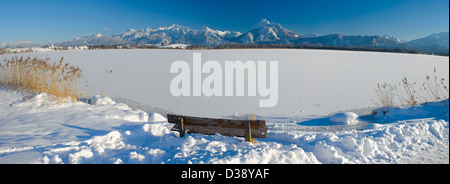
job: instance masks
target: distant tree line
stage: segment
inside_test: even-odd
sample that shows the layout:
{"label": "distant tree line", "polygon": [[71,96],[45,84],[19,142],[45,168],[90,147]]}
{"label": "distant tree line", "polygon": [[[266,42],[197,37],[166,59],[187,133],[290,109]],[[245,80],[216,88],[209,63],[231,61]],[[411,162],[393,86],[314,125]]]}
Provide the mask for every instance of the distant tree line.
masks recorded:
{"label": "distant tree line", "polygon": [[89,46],[90,51],[91,50],[100,49],[157,49],[161,48],[154,45],[148,44],[145,45],[95,45]]}
{"label": "distant tree line", "polygon": [[[403,48],[372,48],[366,47],[344,46],[340,46],[318,45],[309,45],[287,44],[224,44],[216,46],[194,45],[189,45],[186,49],[196,50],[207,49],[272,49],[270,48],[277,49],[313,49],[336,50],[340,50],[361,51],[384,52],[402,53],[421,54],[429,54],[423,52],[419,50],[415,50]],[[431,53],[431,54],[448,56],[448,53]]]}
{"label": "distant tree line", "polygon": [[[449,56],[449,53],[441,52],[425,52],[418,50],[409,49],[403,48],[393,48],[371,47],[342,46],[318,45],[310,45],[288,44],[222,44],[217,46],[195,45],[188,45],[185,49],[192,50],[200,50],[223,49],[312,49],[335,50],[360,51],[381,52],[401,53],[420,54],[429,54],[445,56]],[[142,45],[101,45],[89,46],[89,50],[100,49],[162,49],[161,47],[153,44],[146,44]],[[181,49],[179,48],[170,48],[173,49]]]}

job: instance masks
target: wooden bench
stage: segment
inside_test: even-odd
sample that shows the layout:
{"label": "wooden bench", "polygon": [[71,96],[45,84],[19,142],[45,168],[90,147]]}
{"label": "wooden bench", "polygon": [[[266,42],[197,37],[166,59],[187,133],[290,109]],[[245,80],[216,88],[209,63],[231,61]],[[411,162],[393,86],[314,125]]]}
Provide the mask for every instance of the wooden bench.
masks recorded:
{"label": "wooden bench", "polygon": [[167,114],[167,118],[169,123],[173,123],[175,124],[172,129],[172,131],[177,131],[180,133],[180,137],[184,136],[185,132],[190,133],[195,133],[209,135],[213,135],[217,133],[224,136],[228,136],[245,137],[245,140],[253,143],[253,138],[267,138],[267,129],[265,120],[249,120],[227,119],[208,118],[185,116],[171,114]]}

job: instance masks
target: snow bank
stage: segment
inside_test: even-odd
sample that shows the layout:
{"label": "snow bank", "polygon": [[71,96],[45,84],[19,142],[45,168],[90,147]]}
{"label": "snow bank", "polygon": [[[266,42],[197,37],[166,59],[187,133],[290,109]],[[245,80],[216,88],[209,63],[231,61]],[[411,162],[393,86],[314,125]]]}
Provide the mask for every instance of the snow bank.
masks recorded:
{"label": "snow bank", "polygon": [[[206,135],[190,134],[183,138],[177,137],[174,132],[170,131],[171,125],[166,122],[150,123],[125,132],[114,131],[102,136],[97,136],[90,140],[74,143],[67,147],[66,151],[61,151],[61,145],[49,147],[50,151],[46,152],[41,159],[43,163],[49,163],[53,160],[60,160],[60,163],[191,163],[253,164],[294,163],[318,163],[335,164],[358,163],[400,163],[405,160],[411,162],[420,161],[424,150],[431,150],[435,147],[441,147],[448,152],[448,139],[449,123],[442,120],[438,121],[424,121],[420,120],[388,125],[381,128],[361,131],[346,131],[335,133],[287,132],[269,132],[268,139],[258,139],[257,143],[253,144],[245,142],[242,138],[228,137],[218,135],[210,136]],[[444,157],[439,161],[448,163],[448,155],[432,152],[429,156]]]}
{"label": "snow bank", "polygon": [[132,110],[127,105],[119,103],[112,105],[91,105],[80,102],[75,102],[68,100],[60,102],[62,99],[57,99],[47,94],[27,95],[17,92],[10,92],[0,89],[0,141],[0,151],[8,149],[12,147],[18,148],[28,146],[36,146],[90,138],[95,135],[103,135],[115,129],[112,127],[119,127],[125,124],[140,124],[148,122],[149,115],[145,112],[138,110]]}
{"label": "snow bank", "polygon": [[330,120],[331,121],[335,123],[342,123],[348,125],[354,124],[358,123],[358,119],[357,121],[358,115],[352,112],[345,112],[343,113],[338,113],[334,115],[329,118]]}
{"label": "snow bank", "polygon": [[148,121],[150,122],[154,122],[167,121],[167,119],[160,114],[158,113],[152,113],[152,115],[150,115],[150,117]]}
{"label": "snow bank", "polygon": [[115,100],[114,102],[110,97],[105,96],[95,95],[91,100],[91,105],[105,105],[107,104],[111,105],[115,104]]}
{"label": "snow bank", "polygon": [[217,135],[212,136],[191,134],[183,138],[177,137],[170,129],[173,124],[164,122],[146,124],[131,130],[121,132],[115,131],[109,133],[103,136],[96,136],[92,139],[81,142],[73,142],[65,149],[60,145],[49,147],[49,151],[45,152],[41,159],[42,163],[55,163],[51,160],[60,160],[56,163],[155,163],[233,163],[237,164],[258,163],[319,163],[312,153],[306,153],[303,149],[293,145],[287,145],[271,142],[260,142],[256,144],[247,143],[242,138],[228,137]]}
{"label": "snow bank", "polygon": [[[426,163],[448,163],[449,125],[448,118],[443,114],[434,118],[416,119],[411,119],[385,124],[370,123],[365,130],[349,130],[333,132],[311,132],[287,130],[280,130],[276,131],[269,129],[268,139],[258,139],[255,144],[245,142],[243,138],[212,135],[187,134],[183,139],[169,129],[174,125],[163,121],[157,121],[123,131],[113,131],[106,135],[95,137],[91,140],[70,145],[70,149],[65,152],[49,151],[41,159],[43,163],[48,163],[56,157],[63,163],[73,163],[74,160],[78,163],[217,163],[226,164],[309,163],[341,164],[354,163],[420,163],[426,161]],[[423,112],[428,111],[432,114],[438,111],[443,112],[448,111],[448,106],[437,106],[443,102],[436,102],[416,106],[405,109],[415,109]],[[351,122],[356,121],[357,115],[353,113],[339,113],[329,118],[336,122]],[[79,155],[82,159],[73,159],[75,155]],[[154,117],[159,117],[159,114],[153,114]]]}
{"label": "snow bank", "polygon": [[[442,102],[424,104],[408,108],[394,109],[385,114],[397,120],[378,124],[369,124],[366,129],[349,129],[334,131],[307,131],[300,129],[300,125],[291,123],[288,117],[279,117],[278,120],[293,125],[288,127],[279,126],[275,129],[274,123],[268,120],[269,130],[267,139],[257,139],[255,144],[245,142],[244,138],[214,135],[187,134],[182,138],[178,138],[178,133],[170,130],[173,125],[169,123],[159,113],[148,114],[142,111],[132,109],[121,103],[97,105],[91,105],[75,102],[58,105],[47,105],[39,106],[24,98],[24,94],[0,90],[0,163],[86,164],[90,163],[111,164],[133,164],[137,163],[154,164],[167,163],[186,164],[190,163],[263,164],[281,163],[310,164],[323,163],[327,164],[364,163],[449,163],[449,130],[448,115],[442,113],[448,112],[448,106],[438,105]],[[395,115],[395,111],[408,111],[415,109],[419,112],[427,112],[430,116],[419,118],[408,113],[412,117],[399,120],[399,114]],[[351,114],[344,114],[343,119],[347,120]],[[37,100],[43,96],[36,96]]]}
{"label": "snow bank", "polygon": [[64,98],[58,97],[56,97],[52,95],[44,93],[40,93],[42,94],[35,94],[37,95],[29,94],[24,97],[20,101],[16,101],[16,103],[12,103],[11,105],[16,106],[24,106],[31,105],[37,107],[50,107],[59,106],[61,107],[67,105],[80,104],[84,104],[81,102],[77,102],[73,100],[69,97]]}
{"label": "snow bank", "polygon": [[[425,163],[448,163],[448,159],[449,125],[448,121],[440,120],[421,119],[417,120],[402,121],[397,123],[388,124],[372,129],[344,131],[333,133],[328,132],[312,133],[314,132],[300,134],[294,133],[282,133],[274,140],[294,143],[303,148],[307,152],[312,152],[318,162],[332,164],[359,163],[422,163],[427,160]],[[434,151],[437,147],[441,151]],[[433,158],[437,160],[429,159]]]}
{"label": "snow bank", "polygon": [[437,102],[430,102],[410,107],[385,107],[373,110],[372,114],[381,121],[387,122],[391,122],[397,120],[419,118],[439,117],[446,116],[448,119],[449,111],[449,99]]}

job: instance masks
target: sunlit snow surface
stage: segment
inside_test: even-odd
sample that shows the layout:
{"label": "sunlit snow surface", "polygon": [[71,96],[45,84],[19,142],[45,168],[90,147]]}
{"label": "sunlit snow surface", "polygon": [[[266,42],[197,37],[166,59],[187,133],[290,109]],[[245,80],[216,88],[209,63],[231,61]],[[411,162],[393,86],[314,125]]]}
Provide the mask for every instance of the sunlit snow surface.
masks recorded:
{"label": "sunlit snow surface", "polygon": [[[291,116],[326,115],[331,113],[374,106],[373,101],[379,102],[374,90],[378,83],[398,84],[406,76],[410,82],[423,83],[427,74],[432,75],[435,66],[438,74],[448,80],[449,66],[448,57],[390,53],[366,52],[333,51],[325,50],[271,49],[204,50],[167,50],[155,49],[153,50],[108,50],[70,51],[22,54],[22,56],[50,57],[55,62],[64,56],[64,61],[81,67],[89,86],[87,92],[92,96],[104,93],[111,97],[120,97],[137,101],[143,104],[161,108],[183,114],[197,116],[219,117],[240,114],[276,115]],[[217,61],[224,66],[224,61],[278,61],[279,73],[278,104],[273,108],[259,108],[259,100],[268,98],[258,96],[248,97],[246,90],[244,97],[204,97],[173,97],[170,92],[170,82],[177,74],[170,74],[170,67],[173,62],[180,60],[188,62],[192,68],[193,53],[201,53],[203,63],[212,60]],[[9,59],[15,55],[2,55],[0,59]],[[209,74],[202,74],[203,79]],[[113,72],[108,75],[105,70]]]}
{"label": "sunlit snow surface", "polygon": [[[213,51],[157,50],[114,50],[31,53],[23,55],[50,57],[55,61],[64,56],[66,62],[80,66],[89,84],[89,96],[99,95],[105,87],[106,70],[114,70],[109,77],[107,93],[113,98],[97,96],[92,99],[90,104],[71,102],[57,105],[47,94],[27,95],[0,89],[0,163],[449,163],[449,139],[448,102],[430,103],[409,108],[393,108],[385,115],[370,116],[376,97],[374,90],[377,83],[397,83],[405,76],[411,81],[423,82],[426,74],[432,74],[435,66],[440,75],[448,78],[448,57],[382,53],[307,50],[271,50],[221,50]],[[192,52],[202,52],[203,61],[252,60],[279,61],[279,104],[273,108],[258,108],[259,97],[186,97],[176,98],[170,95],[169,84],[174,75],[169,73],[170,64],[178,59],[192,62]],[[209,135],[189,134],[182,138],[170,130],[172,125],[165,121],[164,114],[173,112],[190,115],[266,119],[269,130],[268,139],[258,139],[255,144],[245,142],[243,138]],[[335,123],[329,117],[340,112],[353,112],[359,116],[356,123]],[[2,55],[0,59],[10,58],[14,55]]]}

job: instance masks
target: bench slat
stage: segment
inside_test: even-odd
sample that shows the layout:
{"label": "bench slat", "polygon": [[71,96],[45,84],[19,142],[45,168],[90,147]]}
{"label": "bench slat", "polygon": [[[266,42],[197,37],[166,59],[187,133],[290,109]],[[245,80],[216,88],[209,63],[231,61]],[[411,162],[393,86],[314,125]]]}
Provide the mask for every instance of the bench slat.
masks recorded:
{"label": "bench slat", "polygon": [[186,116],[175,115],[171,114],[167,114],[168,122],[171,123],[177,123],[177,117],[181,117],[184,119],[184,123],[187,125],[210,126],[208,125],[219,126],[233,126],[244,127],[246,122],[250,122],[252,127],[255,126],[266,126],[266,121],[264,120],[248,120],[228,119],[207,118],[198,117]]}
{"label": "bench slat", "polygon": [[[210,126],[201,126],[189,125],[185,125],[186,132],[191,134],[192,133],[196,133],[208,135],[214,135],[217,133],[224,136],[228,136],[245,137],[245,129],[243,128],[225,128]],[[252,138],[267,138],[267,128],[265,127],[254,129],[253,126],[251,132]],[[172,129],[172,131],[180,131],[176,123]]]}
{"label": "bench slat", "polygon": [[174,132],[179,130],[177,122],[177,117],[182,117],[183,121],[184,127],[187,133],[197,133],[209,135],[213,135],[217,133],[226,136],[230,136],[245,137],[245,123],[250,122],[251,130],[251,138],[267,138],[267,129],[265,120],[244,120],[228,119],[206,118],[188,116],[184,116],[169,114],[167,114],[168,122],[175,124],[172,129]]}

